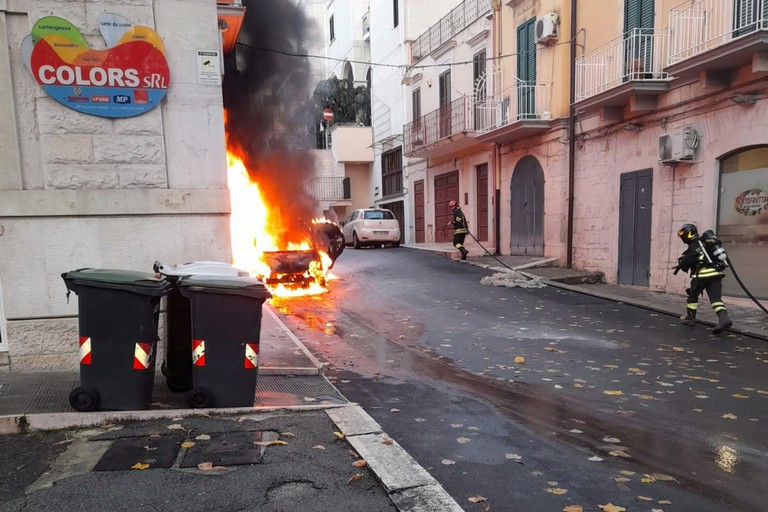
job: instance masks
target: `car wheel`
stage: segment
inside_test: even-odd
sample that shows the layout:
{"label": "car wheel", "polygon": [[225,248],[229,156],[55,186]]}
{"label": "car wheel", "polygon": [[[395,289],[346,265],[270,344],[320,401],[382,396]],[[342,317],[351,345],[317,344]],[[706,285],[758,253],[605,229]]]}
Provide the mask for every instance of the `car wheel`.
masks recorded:
{"label": "car wheel", "polygon": [[400,242],[398,240],[396,243],[395,241],[392,245],[393,248],[398,248],[400,246]]}
{"label": "car wheel", "polygon": [[359,249],[362,248],[362,245],[356,233],[353,233],[353,246],[355,249]]}

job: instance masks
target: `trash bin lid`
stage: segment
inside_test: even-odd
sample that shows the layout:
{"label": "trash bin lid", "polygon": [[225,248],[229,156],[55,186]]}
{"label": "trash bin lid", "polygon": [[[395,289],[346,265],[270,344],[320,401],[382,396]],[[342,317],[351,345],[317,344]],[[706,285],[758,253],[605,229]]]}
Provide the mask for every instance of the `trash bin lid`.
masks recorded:
{"label": "trash bin lid", "polygon": [[122,290],[153,296],[163,296],[170,291],[171,285],[167,280],[154,274],[129,270],[83,268],[63,273],[62,276],[69,290],[77,292],[75,285]]}
{"label": "trash bin lid", "polygon": [[195,261],[177,265],[167,265],[156,262],[154,267],[156,271],[167,277],[182,277],[196,275],[229,276],[242,276],[246,277],[250,275],[247,271],[237,268],[230,264],[216,261]]}
{"label": "trash bin lid", "polygon": [[271,298],[271,294],[261,280],[248,276],[222,276],[200,275],[194,275],[187,277],[182,277],[177,283],[182,292],[186,290],[194,292],[199,292],[217,294],[228,294],[241,295],[265,300]]}

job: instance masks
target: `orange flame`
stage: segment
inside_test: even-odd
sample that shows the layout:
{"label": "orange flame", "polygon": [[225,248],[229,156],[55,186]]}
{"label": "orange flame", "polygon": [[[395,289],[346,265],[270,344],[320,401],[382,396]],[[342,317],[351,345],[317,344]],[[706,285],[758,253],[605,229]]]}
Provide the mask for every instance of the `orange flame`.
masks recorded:
{"label": "orange flame", "polygon": [[[227,153],[228,179],[231,207],[230,228],[234,266],[247,270],[253,276],[264,280],[273,296],[282,297],[313,295],[328,292],[325,283],[332,260],[325,252],[317,250],[308,231],[303,237],[291,232],[292,238],[302,240],[295,242],[281,240],[281,236],[290,228],[283,223],[275,207],[265,200],[256,182],[252,181],[242,159],[228,149]],[[263,254],[272,251],[312,251],[316,249],[320,260],[312,261],[304,274],[284,281],[286,274],[274,274]]]}

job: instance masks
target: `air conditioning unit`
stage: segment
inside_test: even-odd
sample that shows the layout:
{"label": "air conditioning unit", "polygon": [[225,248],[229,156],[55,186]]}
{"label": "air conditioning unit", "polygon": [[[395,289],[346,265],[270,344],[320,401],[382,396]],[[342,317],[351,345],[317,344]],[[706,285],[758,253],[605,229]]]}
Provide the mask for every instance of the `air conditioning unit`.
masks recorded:
{"label": "air conditioning unit", "polygon": [[663,135],[659,137],[658,156],[660,161],[665,163],[684,162],[689,162],[693,161],[695,155],[695,151],[699,144],[699,135],[695,128],[687,127],[677,132]]}
{"label": "air conditioning unit", "polygon": [[546,44],[558,38],[558,33],[557,29],[558,25],[559,17],[557,13],[546,13],[536,21],[535,31],[536,41],[542,44]]}

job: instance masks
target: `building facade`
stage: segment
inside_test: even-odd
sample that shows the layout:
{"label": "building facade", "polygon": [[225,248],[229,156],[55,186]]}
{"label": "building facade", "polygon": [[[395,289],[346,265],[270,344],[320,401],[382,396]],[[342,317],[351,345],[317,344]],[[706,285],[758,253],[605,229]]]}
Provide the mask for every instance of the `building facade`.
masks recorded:
{"label": "building facade", "polygon": [[[215,2],[208,0],[135,0],[120,2],[1,0],[0,5],[0,107],[4,121],[0,126],[0,285],[0,348],[13,370],[76,369],[78,346],[77,299],[68,298],[61,273],[81,267],[114,268],[151,272],[155,260],[172,263],[200,260],[231,261],[228,219],[229,210],[222,97],[217,70],[217,58],[221,56],[223,40]],[[114,35],[99,21],[104,14],[155,30],[164,47],[170,79],[165,97],[156,107],[134,117],[106,117],[86,114],[64,105],[38,85],[29,68],[23,42],[43,17],[52,16],[69,22],[67,33],[81,47],[103,49]],[[95,98],[94,102],[147,104],[140,90],[131,96]],[[87,87],[74,84],[68,100],[87,98]]]}

